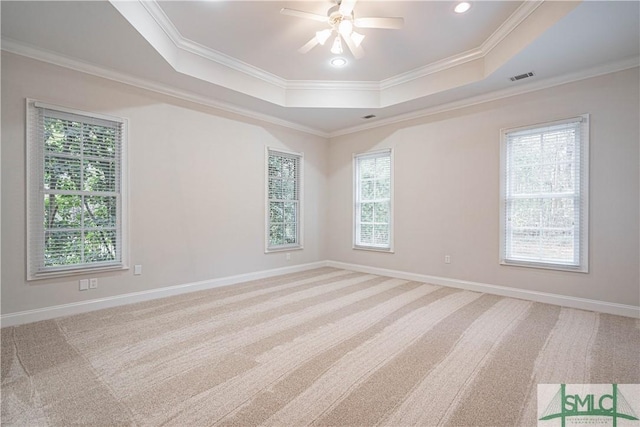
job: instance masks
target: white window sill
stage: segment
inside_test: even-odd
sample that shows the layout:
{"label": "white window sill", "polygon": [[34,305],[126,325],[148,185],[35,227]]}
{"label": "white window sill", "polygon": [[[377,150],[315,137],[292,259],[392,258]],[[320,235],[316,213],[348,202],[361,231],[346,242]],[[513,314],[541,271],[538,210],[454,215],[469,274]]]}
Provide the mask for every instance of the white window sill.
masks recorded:
{"label": "white window sill", "polygon": [[383,248],[366,246],[362,246],[354,245],[351,249],[357,250],[386,253],[394,253],[394,250],[391,248]]}
{"label": "white window sill", "polygon": [[588,273],[588,268],[585,266],[573,266],[557,264],[541,263],[531,262],[512,260],[501,260],[500,264],[504,266],[520,267],[529,268],[548,270],[552,270],[569,272],[580,273]]}
{"label": "white window sill", "polygon": [[265,249],[265,254],[272,253],[285,252],[289,251],[304,250],[303,246],[299,245],[294,245],[290,246],[286,246],[274,248],[269,248]]}
{"label": "white window sill", "polygon": [[110,265],[112,266],[94,267],[90,267],[78,269],[62,270],[38,273],[28,276],[26,280],[31,281],[63,277],[75,276],[82,275],[86,275],[94,273],[98,273],[112,271],[124,271],[130,268],[126,265]]}

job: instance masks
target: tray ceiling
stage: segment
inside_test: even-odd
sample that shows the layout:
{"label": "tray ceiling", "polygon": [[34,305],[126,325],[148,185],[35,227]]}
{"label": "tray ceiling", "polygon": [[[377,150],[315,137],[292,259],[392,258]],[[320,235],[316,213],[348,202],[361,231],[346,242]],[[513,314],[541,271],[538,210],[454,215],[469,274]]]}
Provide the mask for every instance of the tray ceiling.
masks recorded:
{"label": "tray ceiling", "polygon": [[[359,0],[354,11],[361,16],[404,16],[404,30],[363,30],[365,57],[357,61],[345,52],[348,65],[338,70],[328,65],[333,56],[325,44],[303,55],[296,50],[325,24],[279,14],[283,6],[324,15],[332,3],[313,1],[176,1],[128,1],[22,2],[2,1],[2,49],[252,116],[326,136],[451,105],[484,99],[498,93],[511,94],[516,87],[524,90],[591,74],[637,66],[640,47],[640,7],[638,2],[597,1],[579,2],[541,2],[475,1],[467,14],[453,14],[453,2]],[[533,70],[535,77],[514,84],[508,77]],[[364,126],[361,116],[374,113],[377,117]]]}

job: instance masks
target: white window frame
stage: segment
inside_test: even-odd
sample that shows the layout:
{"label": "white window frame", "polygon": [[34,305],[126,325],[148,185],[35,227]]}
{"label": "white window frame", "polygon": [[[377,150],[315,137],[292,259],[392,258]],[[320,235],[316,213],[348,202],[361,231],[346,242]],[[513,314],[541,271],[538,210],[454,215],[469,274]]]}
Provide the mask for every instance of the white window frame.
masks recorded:
{"label": "white window frame", "polygon": [[[58,277],[69,276],[96,272],[128,269],[129,261],[128,218],[128,173],[127,150],[128,119],[93,113],[46,103],[27,98],[26,103],[26,213],[27,217],[26,232],[27,281]],[[99,120],[120,123],[122,134],[120,160],[120,190],[117,199],[119,214],[116,219],[116,228],[117,240],[120,245],[120,259],[110,262],[90,263],[56,267],[44,267],[44,175],[44,142],[37,133],[37,126],[38,114],[37,109],[44,109],[63,114],[68,114],[78,117],[80,122],[84,117],[88,122]]]}
{"label": "white window frame", "polygon": [[[500,265],[515,266],[576,272],[588,273],[589,249],[589,114],[584,114],[571,118],[521,127],[501,130],[500,171]],[[574,263],[569,264],[550,261],[536,261],[513,258],[509,256],[509,240],[507,210],[508,198],[507,194],[508,186],[507,166],[508,158],[508,138],[510,134],[526,131],[536,130],[571,123],[580,123],[580,142],[579,163],[574,166],[579,178],[579,187],[573,195],[578,201],[575,211],[576,225],[574,222],[574,246],[578,253],[574,257]]]}
{"label": "white window frame", "polygon": [[[388,253],[394,253],[394,157],[394,150],[390,148],[362,153],[353,153],[353,211],[352,215],[353,219],[353,225],[352,248],[355,250],[361,250]],[[360,206],[361,202],[360,197],[359,172],[359,160],[369,158],[387,157],[388,156],[390,160],[390,178],[389,223],[389,246],[384,246],[364,245],[359,243],[360,227]]]}
{"label": "white window frame", "polygon": [[[273,147],[266,146],[265,149],[265,240],[265,253],[279,252],[297,250],[302,250],[304,247],[303,243],[304,229],[304,153],[295,152]],[[296,232],[297,230],[297,242],[292,244],[288,244],[273,246],[270,245],[270,208],[269,189],[269,157],[271,153],[280,154],[289,157],[297,157],[299,166],[297,174],[298,198],[297,202],[298,206]]]}

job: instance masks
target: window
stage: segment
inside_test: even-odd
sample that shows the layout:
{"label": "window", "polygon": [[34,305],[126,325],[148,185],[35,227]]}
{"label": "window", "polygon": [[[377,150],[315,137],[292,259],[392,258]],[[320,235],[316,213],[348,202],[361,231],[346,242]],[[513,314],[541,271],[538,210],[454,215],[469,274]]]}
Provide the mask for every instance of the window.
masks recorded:
{"label": "window", "polygon": [[266,241],[266,251],[293,249],[302,249],[302,178],[303,158],[301,154],[282,151],[267,148],[266,180],[267,184]]}
{"label": "window", "polygon": [[125,211],[123,149],[126,123],[121,119],[109,118],[48,105],[27,99],[27,213],[28,279],[35,279],[46,276],[67,274],[97,269],[124,268],[126,256],[123,220]]}
{"label": "window", "polygon": [[586,272],[588,268],[588,114],[577,118],[524,128],[506,130],[502,132],[501,176],[501,263]]}
{"label": "window", "polygon": [[373,152],[354,155],[354,197],[355,201],[354,212],[354,248],[385,251],[389,252],[393,251],[393,234],[392,230],[393,218],[392,154],[391,150]]}

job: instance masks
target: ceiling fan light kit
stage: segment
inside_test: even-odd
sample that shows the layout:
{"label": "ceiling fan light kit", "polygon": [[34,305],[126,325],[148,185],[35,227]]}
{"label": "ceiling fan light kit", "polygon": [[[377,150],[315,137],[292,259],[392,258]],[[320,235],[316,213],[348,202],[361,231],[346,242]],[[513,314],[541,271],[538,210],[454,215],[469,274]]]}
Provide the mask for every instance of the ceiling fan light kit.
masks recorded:
{"label": "ceiling fan light kit", "polygon": [[328,24],[331,28],[315,32],[315,36],[299,49],[299,53],[306,53],[319,44],[323,46],[335,31],[336,35],[330,51],[335,54],[343,54],[342,41],[346,44],[353,56],[358,59],[365,55],[361,45],[366,36],[355,31],[354,28],[386,29],[401,29],[404,24],[404,19],[397,17],[373,17],[355,18],[353,10],[357,0],[338,0],[336,5],[330,8],[325,16],[303,11],[285,8],[281,9],[282,14],[323,22]]}
{"label": "ceiling fan light kit", "polygon": [[344,37],[349,37],[351,34],[353,30],[353,24],[351,20],[349,19],[345,19],[343,18],[339,24],[338,26],[338,30],[340,34]]}
{"label": "ceiling fan light kit", "polygon": [[331,53],[336,54],[338,55],[343,53],[343,49],[341,39],[339,34],[335,39],[332,46],[331,51]]}

